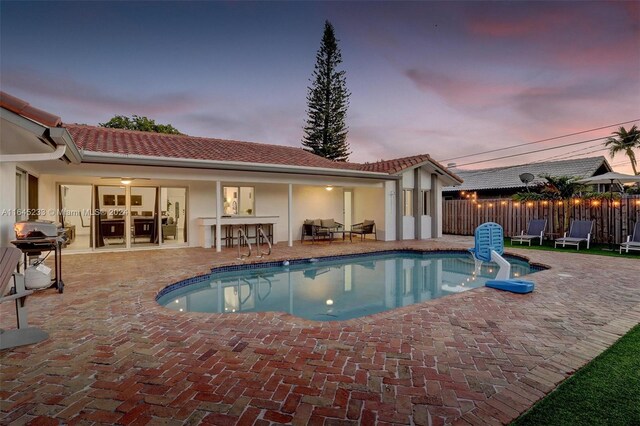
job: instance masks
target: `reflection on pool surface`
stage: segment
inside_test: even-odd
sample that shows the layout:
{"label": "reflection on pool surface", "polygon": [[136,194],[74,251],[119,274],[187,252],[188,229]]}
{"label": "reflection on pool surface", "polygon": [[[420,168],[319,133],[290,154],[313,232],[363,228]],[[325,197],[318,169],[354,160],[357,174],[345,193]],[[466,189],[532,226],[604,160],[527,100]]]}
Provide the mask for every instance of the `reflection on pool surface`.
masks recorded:
{"label": "reflection on pool surface", "polygon": [[[434,252],[418,253],[402,251],[391,253],[336,257],[315,262],[306,260],[292,262],[287,266],[271,263],[267,266],[255,265],[227,268],[237,270],[212,273],[169,286],[160,293],[157,299],[159,304],[176,311],[223,313],[258,312],[287,312],[293,315],[316,321],[343,320],[360,317],[481,287],[489,279],[495,278],[497,267],[494,263],[476,264],[470,254],[462,252]],[[538,271],[526,261],[511,257],[506,257],[512,265],[511,273],[514,278]]]}

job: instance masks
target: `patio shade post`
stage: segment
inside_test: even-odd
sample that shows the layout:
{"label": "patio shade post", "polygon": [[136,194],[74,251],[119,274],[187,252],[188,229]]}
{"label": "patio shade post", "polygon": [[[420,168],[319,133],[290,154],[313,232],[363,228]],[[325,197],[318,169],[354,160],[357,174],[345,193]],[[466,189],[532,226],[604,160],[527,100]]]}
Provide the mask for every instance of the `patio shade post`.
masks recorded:
{"label": "patio shade post", "polygon": [[608,230],[609,250],[613,250],[614,242],[612,226],[613,204],[613,186],[614,182],[619,184],[640,182],[640,176],[630,175],[614,172],[609,172],[604,174],[593,176],[589,178],[582,179],[578,181],[579,183],[592,184],[610,184],[609,191],[610,197],[608,201],[608,211],[609,211],[607,223]]}
{"label": "patio shade post", "polygon": [[292,201],[293,193],[292,189],[293,185],[290,183],[288,186],[288,212],[287,216],[288,234],[288,246],[291,247],[293,246],[293,233],[292,224],[293,226],[292,219]]}
{"label": "patio shade post", "polygon": [[404,222],[403,218],[404,214],[403,209],[404,195],[403,190],[402,179],[396,181],[396,195],[395,204],[396,202],[395,210],[396,214],[395,218],[396,226],[396,240],[401,242],[404,238],[403,229],[404,228],[403,223]]}
{"label": "patio shade post", "polygon": [[221,227],[222,205],[221,182],[218,180],[216,183],[216,222],[215,227],[216,233],[215,231],[216,238],[215,242],[216,252],[221,252]]}

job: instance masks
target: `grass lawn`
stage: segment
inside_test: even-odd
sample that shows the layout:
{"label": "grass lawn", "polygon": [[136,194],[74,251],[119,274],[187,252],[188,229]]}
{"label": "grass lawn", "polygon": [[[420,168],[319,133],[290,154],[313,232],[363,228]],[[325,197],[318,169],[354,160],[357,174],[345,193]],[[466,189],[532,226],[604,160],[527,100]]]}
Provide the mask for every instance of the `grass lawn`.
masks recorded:
{"label": "grass lawn", "polygon": [[529,425],[640,425],[640,324],[620,339],[613,345],[567,380],[528,411],[511,424],[516,426]]}
{"label": "grass lawn", "polygon": [[588,254],[594,254],[606,256],[623,257],[640,259],[640,251],[630,251],[629,254],[624,253],[620,254],[618,250],[619,246],[614,246],[614,251],[603,250],[609,246],[606,244],[590,244],[590,249],[586,250],[586,243],[580,243],[580,250],[576,250],[575,246],[567,246],[564,248],[560,247],[556,248],[554,246],[554,242],[550,240],[544,240],[542,247],[537,241],[528,246],[527,243],[521,244],[517,242],[512,245],[510,238],[505,238],[505,248],[507,251],[509,247],[535,250],[558,251],[571,253]]}

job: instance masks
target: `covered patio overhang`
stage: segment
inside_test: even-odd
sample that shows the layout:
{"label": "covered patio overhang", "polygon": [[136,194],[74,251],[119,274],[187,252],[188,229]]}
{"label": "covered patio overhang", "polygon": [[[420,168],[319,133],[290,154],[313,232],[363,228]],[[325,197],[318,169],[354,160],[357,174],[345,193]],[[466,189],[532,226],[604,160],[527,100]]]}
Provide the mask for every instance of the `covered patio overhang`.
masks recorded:
{"label": "covered patio overhang", "polygon": [[[121,187],[152,187],[181,187],[186,189],[188,195],[186,216],[188,223],[188,246],[216,247],[219,252],[224,245],[222,228],[232,222],[262,223],[262,219],[272,222],[277,228],[273,234],[274,241],[286,241],[290,247],[299,236],[301,226],[305,219],[332,218],[341,223],[347,213],[353,223],[367,219],[374,219],[381,228],[379,238],[384,239],[385,203],[385,187],[399,178],[385,173],[374,173],[337,169],[326,169],[271,165],[217,163],[209,161],[106,155],[84,151],[82,164],[72,165],[51,161],[39,163],[40,181],[40,205],[48,209],[58,209],[59,185],[81,185]],[[224,192],[227,187],[250,187],[254,191],[255,203],[250,214],[234,216],[232,221],[226,217]],[[352,202],[352,206],[345,208],[345,197]],[[94,194],[93,202],[87,201],[92,208],[96,207]],[[122,185],[125,176],[130,183]]]}

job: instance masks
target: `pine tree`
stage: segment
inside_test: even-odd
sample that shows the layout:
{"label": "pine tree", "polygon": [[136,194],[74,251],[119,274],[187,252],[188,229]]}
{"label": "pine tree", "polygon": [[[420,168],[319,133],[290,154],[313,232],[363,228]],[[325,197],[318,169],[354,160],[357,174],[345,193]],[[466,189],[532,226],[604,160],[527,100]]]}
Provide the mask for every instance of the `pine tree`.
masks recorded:
{"label": "pine tree", "polygon": [[308,89],[307,100],[308,104],[307,117],[302,144],[306,150],[334,161],[347,161],[350,154],[349,145],[346,139],[348,131],[345,121],[350,93],[346,89],[345,70],[338,71],[338,65],[343,62],[332,25],[326,20],[320,48],[317,53],[315,66],[312,79],[312,84]]}

